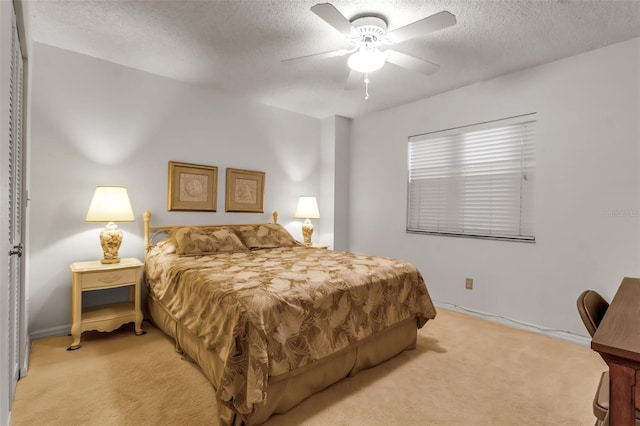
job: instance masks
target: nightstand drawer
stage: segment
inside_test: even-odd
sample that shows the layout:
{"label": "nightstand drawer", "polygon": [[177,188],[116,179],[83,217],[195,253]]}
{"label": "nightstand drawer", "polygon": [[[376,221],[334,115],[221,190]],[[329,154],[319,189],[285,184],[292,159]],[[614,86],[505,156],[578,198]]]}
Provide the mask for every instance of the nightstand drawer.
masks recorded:
{"label": "nightstand drawer", "polygon": [[135,285],[137,278],[138,268],[133,268],[131,269],[126,269],[107,271],[91,272],[85,273],[81,275],[81,289],[84,290],[90,289],[109,288],[116,287],[120,285]]}

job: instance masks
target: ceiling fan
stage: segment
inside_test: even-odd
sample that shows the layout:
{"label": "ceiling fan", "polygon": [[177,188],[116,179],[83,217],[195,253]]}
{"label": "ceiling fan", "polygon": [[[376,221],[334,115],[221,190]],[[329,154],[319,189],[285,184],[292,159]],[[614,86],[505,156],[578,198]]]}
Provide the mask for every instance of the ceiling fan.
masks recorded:
{"label": "ceiling fan", "polygon": [[351,20],[342,15],[331,3],[320,3],[311,7],[311,11],[341,33],[353,47],[349,49],[343,49],[283,60],[282,62],[297,62],[349,55],[348,62],[350,72],[345,89],[353,89],[360,83],[360,74],[364,74],[365,92],[365,99],[368,99],[369,74],[383,67],[386,62],[426,75],[430,75],[438,71],[439,65],[391,49],[385,48],[456,24],[456,16],[446,11],[440,12],[391,31],[387,31],[387,21],[379,15],[361,15]]}

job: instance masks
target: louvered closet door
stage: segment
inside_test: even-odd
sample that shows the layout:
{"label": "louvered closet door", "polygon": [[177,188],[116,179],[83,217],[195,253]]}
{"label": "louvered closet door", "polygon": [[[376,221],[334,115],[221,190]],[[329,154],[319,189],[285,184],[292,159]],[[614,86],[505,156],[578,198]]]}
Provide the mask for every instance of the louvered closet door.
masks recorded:
{"label": "louvered closet door", "polygon": [[22,286],[23,280],[22,275],[23,265],[22,254],[23,248],[22,244],[24,209],[23,182],[24,171],[23,162],[24,157],[23,152],[23,61],[16,24],[15,16],[13,16],[12,24],[12,55],[10,63],[9,114],[9,154],[7,159],[8,163],[9,199],[9,221],[7,231],[10,250],[8,254],[9,287],[8,292],[10,298],[9,315],[9,355],[10,389],[9,401],[11,405],[20,374],[21,352],[21,329],[20,324],[22,300]]}

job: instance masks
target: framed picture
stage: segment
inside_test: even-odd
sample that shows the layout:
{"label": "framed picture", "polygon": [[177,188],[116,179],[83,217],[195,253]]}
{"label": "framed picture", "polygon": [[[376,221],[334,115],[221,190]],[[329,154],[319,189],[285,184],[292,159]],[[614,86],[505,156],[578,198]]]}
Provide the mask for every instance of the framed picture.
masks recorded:
{"label": "framed picture", "polygon": [[264,197],[265,173],[261,172],[226,168],[226,196],[225,211],[230,212],[249,212],[264,213]]}
{"label": "framed picture", "polygon": [[217,167],[192,164],[169,161],[168,184],[168,211],[201,211],[216,212],[217,185]]}

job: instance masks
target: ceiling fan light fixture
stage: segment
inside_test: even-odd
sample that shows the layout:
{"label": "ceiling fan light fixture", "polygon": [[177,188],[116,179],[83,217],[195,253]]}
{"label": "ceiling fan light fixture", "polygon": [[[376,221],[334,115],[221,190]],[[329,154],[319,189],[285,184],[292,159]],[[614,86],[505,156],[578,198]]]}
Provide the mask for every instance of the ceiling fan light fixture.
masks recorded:
{"label": "ceiling fan light fixture", "polygon": [[374,48],[362,49],[350,56],[348,60],[348,65],[353,71],[364,73],[371,73],[383,67],[386,61],[386,55],[375,47]]}

